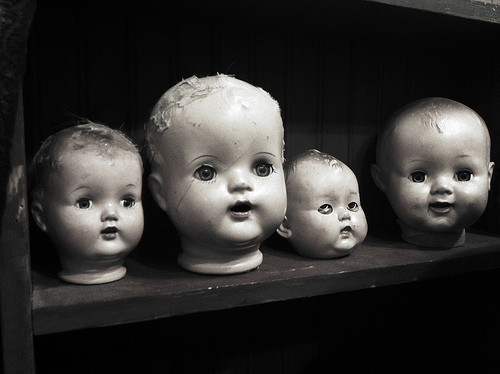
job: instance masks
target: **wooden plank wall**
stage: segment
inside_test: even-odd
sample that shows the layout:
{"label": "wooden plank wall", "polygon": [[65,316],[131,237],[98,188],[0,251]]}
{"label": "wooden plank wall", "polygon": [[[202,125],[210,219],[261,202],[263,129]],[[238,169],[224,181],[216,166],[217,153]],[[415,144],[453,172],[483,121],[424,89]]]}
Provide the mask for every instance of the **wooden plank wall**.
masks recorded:
{"label": "wooden plank wall", "polygon": [[34,14],[35,2],[31,0],[0,3],[0,332],[2,336],[0,343],[0,373],[29,373],[34,371],[33,343],[31,317],[31,296],[30,245],[28,225],[28,208],[26,190],[26,169],[24,147],[24,126],[22,92],[23,77],[26,66],[26,58],[28,31]]}
{"label": "wooden plank wall", "polygon": [[[269,91],[281,103],[286,133],[286,155],[290,156],[310,148],[316,148],[333,155],[350,165],[360,179],[363,204],[374,231],[381,215],[389,217],[386,204],[371,180],[369,166],[373,161],[373,145],[379,128],[390,113],[412,100],[427,96],[443,96],[460,101],[478,111],[488,124],[493,140],[492,159],[500,163],[500,105],[500,72],[498,68],[500,31],[498,25],[363,1],[313,2],[257,1],[236,5],[229,1],[204,2],[120,1],[41,1],[31,34],[29,68],[26,83],[27,152],[30,159],[42,140],[52,132],[78,117],[86,118],[124,129],[138,143],[142,143],[142,127],[153,105],[163,92],[183,78],[221,73],[233,74]],[[478,227],[494,232],[498,232],[498,188],[495,183],[486,215]]]}
{"label": "wooden plank wall", "polygon": [[[391,220],[386,203],[372,184],[368,166],[373,162],[373,142],[386,116],[406,103],[425,96],[444,96],[466,103],[481,114],[489,126],[493,141],[492,159],[500,163],[500,79],[499,26],[356,0],[274,1],[159,1],[40,0],[31,33],[28,67],[25,83],[26,152],[29,160],[45,137],[78,118],[87,118],[121,128],[141,144],[142,127],[153,105],[163,92],[183,78],[221,73],[233,74],[269,91],[282,105],[288,156],[314,147],[337,157],[352,166],[362,185],[362,199],[371,230],[384,230]],[[497,309],[490,308],[499,274],[444,279],[442,283],[410,285],[280,303],[108,328],[35,337],[39,373],[67,368],[75,373],[108,370],[171,372],[303,372],[325,363],[342,371],[404,371],[408,368],[466,368],[473,370],[498,367],[498,344],[484,344],[498,336]],[[488,209],[478,228],[498,233],[498,181],[496,177]],[[154,225],[163,236],[159,210],[150,205],[146,213],[146,236]],[[46,240],[32,240],[32,254],[48,244]]]}

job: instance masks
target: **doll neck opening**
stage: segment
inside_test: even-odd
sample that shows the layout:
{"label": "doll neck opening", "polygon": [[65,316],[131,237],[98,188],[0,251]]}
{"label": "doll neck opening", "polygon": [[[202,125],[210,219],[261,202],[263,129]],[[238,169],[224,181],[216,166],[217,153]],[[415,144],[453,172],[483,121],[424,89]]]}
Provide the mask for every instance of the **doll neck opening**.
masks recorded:
{"label": "doll neck opening", "polygon": [[398,219],[398,224],[401,229],[401,236],[406,242],[423,247],[438,248],[452,248],[462,246],[465,242],[465,228],[459,230],[448,232],[437,232],[421,231],[409,226]]}

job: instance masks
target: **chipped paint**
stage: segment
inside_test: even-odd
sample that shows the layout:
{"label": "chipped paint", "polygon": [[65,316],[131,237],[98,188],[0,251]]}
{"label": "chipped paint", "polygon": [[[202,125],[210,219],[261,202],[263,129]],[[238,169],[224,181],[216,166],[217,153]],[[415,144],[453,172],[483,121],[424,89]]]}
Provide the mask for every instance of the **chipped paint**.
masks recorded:
{"label": "chipped paint", "polygon": [[23,168],[21,165],[17,165],[19,166],[15,166],[10,174],[7,189],[7,201],[11,202],[14,197],[18,195],[19,191],[19,184],[24,175]]}
{"label": "chipped paint", "polygon": [[19,199],[19,203],[17,211],[15,217],[15,222],[20,222],[23,215],[25,211],[26,203],[26,199],[24,194],[20,194],[20,184],[24,178],[24,169],[22,165],[17,165],[19,166],[15,166],[10,174],[8,183],[7,188],[7,200],[10,204],[16,197]]}

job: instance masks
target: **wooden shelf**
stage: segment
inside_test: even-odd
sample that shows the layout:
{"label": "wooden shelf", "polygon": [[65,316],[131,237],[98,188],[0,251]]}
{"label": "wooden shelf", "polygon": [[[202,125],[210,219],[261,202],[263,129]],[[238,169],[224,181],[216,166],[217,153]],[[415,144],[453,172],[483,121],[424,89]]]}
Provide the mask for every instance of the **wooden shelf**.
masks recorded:
{"label": "wooden shelf", "polygon": [[218,310],[277,301],[293,299],[385,286],[477,271],[500,268],[500,238],[467,233],[467,243],[462,247],[443,250],[424,249],[398,242],[387,242],[371,238],[346,258],[326,260],[311,260],[290,252],[263,247],[264,262],[258,269],[244,274],[227,276],[208,276],[190,273],[182,269],[172,262],[148,264],[131,256],[127,261],[128,273],[122,280],[109,284],[89,286],[68,284],[34,271],[33,316],[34,333],[39,335],[92,327],[114,325],[206,311]]}
{"label": "wooden shelf", "polygon": [[500,0],[367,0],[371,1],[401,7],[410,8],[465,18],[496,23],[500,23],[499,11],[500,11]]}

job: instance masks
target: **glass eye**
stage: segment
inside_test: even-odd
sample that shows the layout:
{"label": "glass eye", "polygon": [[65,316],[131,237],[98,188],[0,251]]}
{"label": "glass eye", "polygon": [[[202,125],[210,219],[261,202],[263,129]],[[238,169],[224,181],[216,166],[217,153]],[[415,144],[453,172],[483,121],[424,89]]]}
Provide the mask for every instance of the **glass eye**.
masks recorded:
{"label": "glass eye", "polygon": [[136,203],[134,198],[129,197],[122,200],[121,203],[124,208],[131,208],[136,205],[134,204]]}
{"label": "glass eye", "polygon": [[463,182],[470,181],[472,177],[472,173],[470,171],[466,170],[462,170],[456,173],[456,178],[459,182]]}
{"label": "glass eye", "polygon": [[260,163],[256,165],[254,169],[256,175],[260,177],[266,177],[270,175],[274,170],[272,164],[266,163]]}
{"label": "glass eye", "polygon": [[324,214],[331,214],[333,211],[333,207],[329,204],[323,204],[318,210],[319,213]]}
{"label": "glass eye", "polygon": [[196,178],[202,181],[209,181],[215,178],[217,174],[214,168],[210,166],[206,165],[203,165],[197,169],[194,174],[195,178]]}
{"label": "glass eye", "polygon": [[411,173],[410,177],[413,182],[418,183],[423,183],[427,178],[425,172],[421,171],[417,171],[412,173]]}
{"label": "glass eye", "polygon": [[76,206],[81,209],[90,209],[92,206],[92,200],[91,200],[87,198],[81,198],[76,202]]}
{"label": "glass eye", "polygon": [[355,202],[350,202],[347,206],[348,210],[351,211],[355,212],[359,210],[359,205]]}

